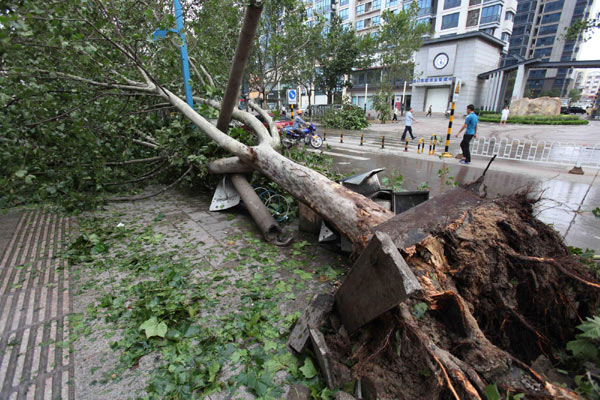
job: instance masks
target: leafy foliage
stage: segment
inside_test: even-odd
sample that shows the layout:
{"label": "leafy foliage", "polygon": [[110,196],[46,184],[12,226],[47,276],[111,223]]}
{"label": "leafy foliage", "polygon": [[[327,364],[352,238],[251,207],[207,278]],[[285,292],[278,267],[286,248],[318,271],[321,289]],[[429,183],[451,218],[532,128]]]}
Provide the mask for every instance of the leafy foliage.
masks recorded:
{"label": "leafy foliage", "polygon": [[[166,237],[154,231],[164,217],[159,213],[150,223],[122,222],[120,215],[80,220],[81,235],[64,255],[70,259],[72,272],[80,272],[82,289],[105,292],[87,310],[86,315],[72,318],[74,332],[70,340],[76,340],[77,335],[92,335],[100,326],[119,333],[110,346],[120,356],[116,369],[107,371],[100,383],[119,378],[138,365],[143,357],[152,354],[160,356],[160,361],[153,369],[146,388],[148,399],[177,399],[202,398],[214,392],[223,392],[231,398],[242,385],[255,396],[266,399],[282,398],[281,380],[274,380],[275,374],[284,370],[284,379],[290,384],[301,384],[310,388],[313,398],[331,398],[331,393],[321,382],[312,359],[294,356],[286,347],[286,336],[300,312],[284,314],[280,307],[282,303],[294,301],[297,292],[315,280],[337,280],[341,272],[330,265],[308,267],[314,252],[308,242],[294,243],[287,256],[280,256],[280,249],[250,234],[234,236],[226,239],[241,244],[229,250],[220,247],[213,249],[232,265],[231,269],[218,269],[187,257],[189,245],[171,249],[165,244]],[[107,284],[100,271],[121,277]],[[206,257],[214,257],[212,250]]]}
{"label": "leafy foliage", "polygon": [[326,127],[342,129],[357,130],[363,129],[370,125],[364,113],[363,109],[357,106],[348,104],[344,104],[341,108],[332,108],[326,111],[320,122]]}
{"label": "leafy foliage", "polygon": [[584,322],[577,327],[579,331],[574,340],[568,342],[566,348],[570,355],[563,353],[558,353],[559,365],[564,372],[574,376],[574,381],[580,394],[589,399],[599,399],[600,387],[600,354],[599,350],[600,346],[600,315],[597,314],[592,317],[588,317]]}

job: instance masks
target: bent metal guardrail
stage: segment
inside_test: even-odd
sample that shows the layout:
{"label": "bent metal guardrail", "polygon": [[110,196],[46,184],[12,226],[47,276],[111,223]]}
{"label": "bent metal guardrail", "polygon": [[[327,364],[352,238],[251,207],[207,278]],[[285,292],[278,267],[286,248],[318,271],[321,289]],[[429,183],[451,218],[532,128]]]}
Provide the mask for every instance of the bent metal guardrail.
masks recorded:
{"label": "bent metal guardrail", "polygon": [[600,144],[592,145],[580,145],[551,141],[534,142],[530,140],[486,138],[482,137],[477,137],[472,142],[471,154],[480,156],[489,157],[497,154],[497,158],[543,163],[575,165],[578,161],[585,166],[600,167]]}

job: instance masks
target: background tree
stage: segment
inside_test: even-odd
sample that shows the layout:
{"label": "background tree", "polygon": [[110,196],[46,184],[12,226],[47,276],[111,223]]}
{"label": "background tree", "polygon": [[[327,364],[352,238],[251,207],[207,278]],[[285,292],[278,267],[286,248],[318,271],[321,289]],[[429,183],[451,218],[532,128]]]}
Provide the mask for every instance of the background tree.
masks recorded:
{"label": "background tree", "polygon": [[582,92],[580,89],[576,89],[574,88],[569,91],[568,97],[570,98],[572,102],[576,102],[580,100],[582,96]]}
{"label": "background tree", "polygon": [[354,30],[345,28],[338,16],[332,18],[330,24],[325,31],[322,50],[317,71],[317,79],[318,85],[323,91],[327,93],[328,104],[332,104],[334,100],[334,94],[340,92],[342,87],[349,83],[343,81],[344,75],[348,75],[356,68],[364,68],[368,66],[372,63],[372,57],[375,50],[374,41],[369,35],[361,36],[357,35]]}
{"label": "background tree", "polygon": [[422,45],[424,36],[432,31],[432,27],[427,23],[418,22],[416,18],[419,10],[418,2],[412,2],[409,8],[403,9],[396,13],[387,10],[382,13],[383,23],[377,36],[379,63],[383,68],[381,75],[380,87],[377,94],[379,106],[378,112],[380,116],[380,121],[384,113],[383,108],[384,98],[387,103],[387,120],[391,111],[392,103],[393,89],[399,81],[405,81],[411,79],[414,71],[414,54]]}
{"label": "background tree", "polygon": [[306,17],[303,3],[292,0],[283,0],[279,1],[266,1],[247,70],[250,91],[257,91],[262,96],[262,107],[266,109],[268,94],[283,81],[289,81],[289,77],[293,75],[294,64],[300,61],[300,51],[310,43],[311,35],[311,30],[305,29]]}

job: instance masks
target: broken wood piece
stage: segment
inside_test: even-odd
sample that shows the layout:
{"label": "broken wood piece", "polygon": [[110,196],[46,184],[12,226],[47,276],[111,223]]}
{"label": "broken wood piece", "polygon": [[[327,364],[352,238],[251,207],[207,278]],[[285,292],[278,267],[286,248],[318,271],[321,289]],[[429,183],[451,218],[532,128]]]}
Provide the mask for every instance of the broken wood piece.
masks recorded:
{"label": "broken wood piece", "polygon": [[307,307],[296,323],[289,337],[288,344],[292,349],[301,354],[305,349],[310,337],[309,329],[312,328],[318,329],[322,323],[326,315],[332,310],[334,302],[333,296],[329,294],[317,294],[312,298]]}
{"label": "broken wood piece", "polygon": [[299,210],[298,217],[299,223],[299,230],[303,232],[314,233],[319,233],[320,229],[321,229],[322,219],[319,215],[312,210],[309,206],[302,202],[298,202]]}
{"label": "broken wood piece", "polygon": [[326,384],[329,389],[333,390],[336,388],[329,360],[329,351],[324,338],[323,334],[315,328],[309,328],[309,332],[313,349]]}
{"label": "broken wood piece", "polygon": [[351,333],[380,315],[398,305],[416,291],[420,290],[421,286],[401,255],[389,235],[382,232],[376,232],[367,246],[353,266],[350,272],[335,296],[336,306],[342,321],[347,330]]}

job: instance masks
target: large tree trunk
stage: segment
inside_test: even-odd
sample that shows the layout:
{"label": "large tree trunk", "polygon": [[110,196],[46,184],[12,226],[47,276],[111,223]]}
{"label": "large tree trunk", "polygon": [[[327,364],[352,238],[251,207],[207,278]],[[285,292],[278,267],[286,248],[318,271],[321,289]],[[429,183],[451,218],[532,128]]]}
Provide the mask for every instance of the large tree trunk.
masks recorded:
{"label": "large tree trunk", "polygon": [[359,252],[364,248],[372,234],[371,230],[376,226],[394,216],[394,214],[371,200],[346,188],[311,169],[296,163],[267,146],[252,147],[252,157],[244,161],[285,189],[297,199],[306,204],[334,226],[339,231],[345,235],[353,244],[355,252]]}

